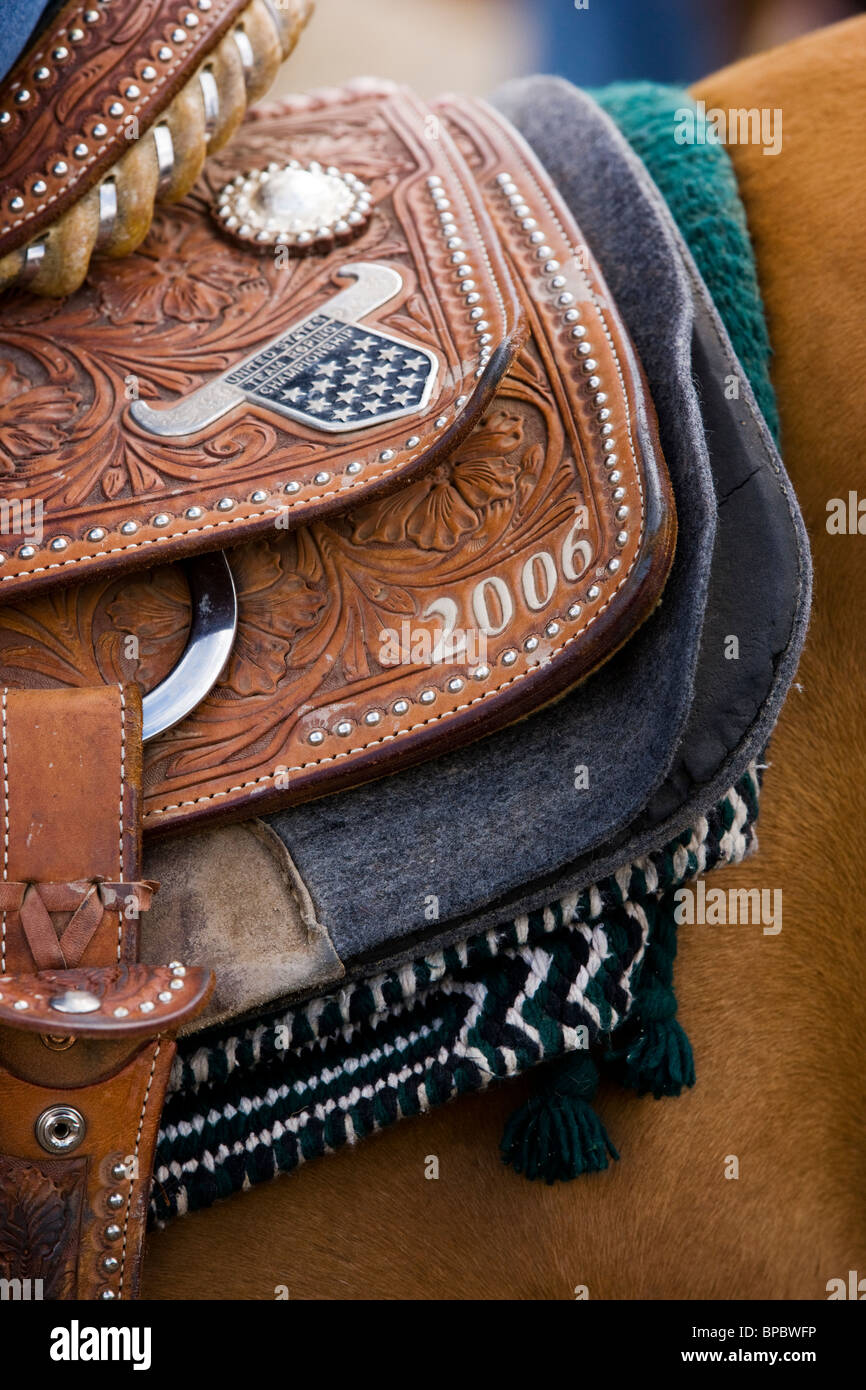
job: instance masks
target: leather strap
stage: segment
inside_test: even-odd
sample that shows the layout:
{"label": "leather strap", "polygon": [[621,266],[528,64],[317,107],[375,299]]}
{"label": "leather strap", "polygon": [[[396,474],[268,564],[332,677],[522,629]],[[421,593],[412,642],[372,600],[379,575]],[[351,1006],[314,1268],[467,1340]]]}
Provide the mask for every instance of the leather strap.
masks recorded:
{"label": "leather strap", "polygon": [[147,908],[156,884],[140,880],[141,701],[135,688],[119,686],[72,691],[3,691],[0,700],[3,799],[0,898],[0,1278],[41,1281],[43,1298],[127,1298],[137,1294],[154,1147],[179,1025],[203,1008],[214,982],[208,971],[187,970],[179,962],[160,969],[137,965],[139,913]]}

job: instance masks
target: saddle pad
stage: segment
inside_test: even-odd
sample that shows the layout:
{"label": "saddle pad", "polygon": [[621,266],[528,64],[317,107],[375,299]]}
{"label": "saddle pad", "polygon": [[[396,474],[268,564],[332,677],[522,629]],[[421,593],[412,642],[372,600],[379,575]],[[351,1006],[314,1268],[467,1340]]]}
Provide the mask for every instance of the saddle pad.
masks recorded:
{"label": "saddle pad", "polygon": [[[415,762],[446,745],[453,748],[528,714],[572,686],[619,647],[654,607],[671,564],[676,531],[671,492],[641,371],[603,279],[574,221],[526,146],[488,108],[468,104],[449,113],[502,246],[507,282],[516,284],[530,336],[476,430],[449,460],[391,494],[274,539],[274,532],[231,552],[239,606],[238,637],[221,685],[180,724],[152,741],[146,753],[144,829],[160,831],[297,802]],[[190,600],[181,571],[168,566],[141,576],[107,577],[90,584],[6,604],[0,613],[0,677],[9,684],[90,684],[134,677],[152,690],[183,652],[190,624]],[[322,99],[314,97],[254,123],[260,159],[289,139],[322,155]],[[371,121],[367,89],[326,102],[329,130],[360,107],[376,130],[404,115],[411,99],[401,92],[375,96],[377,121]],[[372,229],[353,249],[359,271],[383,251]],[[446,203],[439,174],[427,176],[420,197]],[[471,178],[440,117],[441,145]],[[438,213],[448,234],[454,225],[448,206]],[[459,271],[466,254],[454,250]]]}

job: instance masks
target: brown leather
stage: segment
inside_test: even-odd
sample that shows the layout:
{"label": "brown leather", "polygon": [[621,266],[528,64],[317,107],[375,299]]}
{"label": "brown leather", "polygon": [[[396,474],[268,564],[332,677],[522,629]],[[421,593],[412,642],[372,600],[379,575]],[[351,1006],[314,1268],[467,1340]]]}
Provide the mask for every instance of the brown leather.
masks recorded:
{"label": "brown leather", "polygon": [[[47,1298],[128,1297],[136,1291],[158,1121],[174,1050],[173,1033],[206,1004],[213,982],[209,972],[174,964],[158,968],[136,965],[139,913],[147,908],[155,884],[140,881],[141,701],[136,688],[116,685],[84,690],[2,691],[3,870],[0,901],[0,1278],[42,1279]],[[58,1107],[71,1107],[82,1130],[78,1143],[63,1149],[68,1116],[54,1114]]]}
{"label": "brown leather", "polygon": [[[0,257],[34,237],[99,180],[128,145],[128,120],[136,116],[141,133],[148,129],[249,0],[115,0],[108,6],[92,0],[70,0],[20,59],[3,83],[0,122]],[[13,210],[11,199],[21,197],[24,207]],[[94,125],[106,127],[103,135],[94,137]],[[120,115],[110,114],[112,103],[123,109]],[[53,172],[59,160],[66,166],[65,172]],[[146,68],[155,74],[148,80],[142,75]],[[67,56],[59,60],[55,55],[65,50]]]}
{"label": "brown leather", "polygon": [[[160,830],[284,805],[381,774],[517,719],[572,685],[612,653],[656,604],[671,562],[676,528],[670,488],[658,443],[645,455],[632,422],[643,403],[653,413],[628,337],[581,232],[525,144],[478,102],[439,105],[442,143],[451,127],[494,218],[532,335],[475,432],[450,460],[393,494],[288,535],[277,533],[231,552],[239,598],[239,632],[223,681],[187,719],[147,747],[145,829]],[[136,678],[147,690],[164,677],[183,649],[191,615],[183,573],[169,566],[141,576],[109,580],[0,609],[0,678],[11,683],[87,683]],[[468,635],[464,650],[436,652],[448,623]],[[261,143],[279,144],[286,118],[261,120]],[[140,638],[139,659],[129,663],[122,654],[128,633]],[[531,230],[515,214],[524,198],[536,222]]]}
{"label": "brown leather", "polygon": [[[99,267],[79,293],[51,311],[22,292],[9,294],[1,305],[5,354],[0,376],[0,463],[8,502],[44,506],[44,535],[33,543],[12,537],[0,564],[2,599],[67,580],[122,570],[283,531],[388,490],[450,456],[489,402],[517,349],[523,329],[518,302],[494,228],[468,170],[444,128],[437,140],[425,139],[426,107],[400,88],[363,84],[341,93],[298,99],[250,120],[226,152],[210,160],[193,194],[178,209],[160,213],[140,253]],[[403,284],[382,309],[360,320],[435,355],[439,367],[431,401],[415,415],[337,434],[288,419],[277,410],[246,402],[190,436],[162,438],[133,419],[137,405],[176,407],[355,283],[342,269],[356,263],[387,267]],[[363,237],[327,256],[288,261],[238,246],[222,237],[208,211],[214,193],[240,172],[263,167],[290,149],[302,161],[315,158],[356,174],[373,190],[373,217]],[[448,250],[439,207],[448,203],[465,250]],[[467,305],[467,267],[478,299]]]}

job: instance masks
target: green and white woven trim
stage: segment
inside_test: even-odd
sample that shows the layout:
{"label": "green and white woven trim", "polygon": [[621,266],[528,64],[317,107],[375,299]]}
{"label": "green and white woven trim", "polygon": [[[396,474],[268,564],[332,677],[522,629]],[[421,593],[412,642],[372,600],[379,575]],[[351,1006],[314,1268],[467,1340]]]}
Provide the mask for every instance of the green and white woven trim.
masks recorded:
{"label": "green and white woven trim", "polygon": [[[579,893],[407,965],[241,1027],[226,1028],[202,1044],[193,1039],[180,1043],[158,1145],[151,1215],[159,1224],[351,1143],[391,1123],[551,1060],[592,1048],[610,1048],[624,1028],[639,1019],[658,908],[677,886],[715,867],[740,861],[754,848],[759,786],[754,764],[713,810],[668,844]],[[665,1082],[630,1081],[641,1089],[672,1094]],[[602,1153],[596,1162],[572,1163],[573,1171],[607,1164]],[[665,1011],[673,1019],[675,1000]]]}

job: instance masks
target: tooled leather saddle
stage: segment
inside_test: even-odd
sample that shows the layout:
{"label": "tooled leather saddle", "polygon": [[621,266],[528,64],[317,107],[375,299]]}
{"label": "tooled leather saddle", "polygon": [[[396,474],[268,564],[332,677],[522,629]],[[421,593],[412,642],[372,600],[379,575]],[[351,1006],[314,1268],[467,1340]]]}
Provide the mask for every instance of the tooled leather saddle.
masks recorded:
{"label": "tooled leather saddle", "polygon": [[[66,235],[40,214],[9,243],[10,287],[0,304],[0,454],[4,475],[0,626],[4,819],[0,938],[0,1276],[46,1280],[46,1297],[118,1299],[136,1296],[157,1134],[178,1033],[251,1017],[276,1000],[316,997],[327,986],[546,900],[556,869],[586,883],[681,817],[696,784],[710,797],[730,770],[714,742],[759,751],[751,710],[733,731],[711,707],[719,654],[705,654],[701,677],[689,606],[708,597],[714,521],[685,475],[677,554],[677,509],[647,379],[622,313],[567,200],[509,118],[483,103],[447,97],[428,107],[394,85],[363,82],[256,110],[176,208],[159,212],[137,252],[105,229],[112,196],[139,186],[106,158],[90,167],[88,196],[104,224],[87,277],[73,293],[45,267],[66,262]],[[732,424],[717,403],[709,430],[725,441],[731,489],[771,447],[755,416]],[[754,582],[796,612],[798,534],[785,535]],[[292,881],[286,900],[257,893],[243,835],[250,828]],[[253,970],[229,927],[218,942],[204,924],[218,896],[261,944]],[[690,348],[706,379],[725,365],[709,309],[700,309]],[[760,673],[763,651],[747,676],[765,722],[789,676]],[[788,492],[751,482],[751,507],[796,521]],[[3,203],[29,196],[14,158],[5,154]],[[697,700],[696,735],[677,763],[667,727],[684,729]],[[302,920],[302,947],[280,946],[289,896]],[[628,771],[597,787],[599,746]],[[671,595],[672,630],[652,627],[663,593]],[[210,86],[198,71],[198,120],[207,123]],[[634,318],[634,286],[611,259]],[[583,789],[591,810],[567,813]],[[671,374],[663,406],[676,413]]]}

